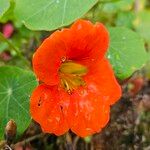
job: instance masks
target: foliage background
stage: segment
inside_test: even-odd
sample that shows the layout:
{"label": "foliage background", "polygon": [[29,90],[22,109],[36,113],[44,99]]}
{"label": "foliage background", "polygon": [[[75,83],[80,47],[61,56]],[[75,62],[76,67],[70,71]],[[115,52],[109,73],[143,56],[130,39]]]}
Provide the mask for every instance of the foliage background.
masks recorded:
{"label": "foliage background", "polygon": [[[18,135],[11,146],[15,149],[40,149],[69,149],[73,146],[80,150],[89,149],[102,149],[106,150],[121,149],[125,150],[128,149],[150,150],[150,64],[150,0],[83,0],[69,1],[70,5],[66,5],[66,0],[56,0],[54,6],[52,0],[47,5],[47,0],[40,1],[40,0],[27,0],[0,0],[0,30],[3,34],[5,24],[11,24],[13,27],[13,31],[10,37],[6,39],[0,36],[0,67],[0,95],[0,139],[3,140],[4,128],[11,117],[14,118],[17,123],[18,129]],[[111,42],[110,48],[107,55],[123,88],[123,95],[120,101],[113,106],[111,110],[111,119],[106,128],[104,128],[102,132],[93,136],[82,139],[71,133],[69,137],[65,136],[57,137],[53,135],[42,134],[39,126],[34,121],[28,126],[31,117],[25,113],[28,109],[29,100],[23,104],[22,102],[29,98],[31,92],[37,84],[37,82],[31,70],[31,62],[32,56],[35,50],[47,36],[49,36],[54,30],[63,26],[68,26],[76,19],[80,17],[91,20],[93,23],[98,22],[104,23],[108,28],[110,32]],[[10,91],[15,91],[18,87],[20,90],[12,95],[15,98],[10,97],[10,101],[9,108],[10,118],[6,118],[5,107],[7,103],[6,99],[12,94]],[[10,110],[14,110],[13,103],[14,99],[16,99],[16,105],[21,108],[16,112]],[[26,116],[25,123],[18,118],[17,113],[21,116]],[[20,80],[20,74],[25,74],[24,78]],[[7,65],[13,66],[8,70]],[[29,8],[24,6],[31,4]],[[20,102],[20,96],[24,96]],[[16,66],[22,68],[20,71]],[[116,40],[119,44],[115,44]],[[26,129],[26,132],[22,132]],[[17,80],[19,81],[17,85]],[[22,143],[17,142],[22,141]]]}

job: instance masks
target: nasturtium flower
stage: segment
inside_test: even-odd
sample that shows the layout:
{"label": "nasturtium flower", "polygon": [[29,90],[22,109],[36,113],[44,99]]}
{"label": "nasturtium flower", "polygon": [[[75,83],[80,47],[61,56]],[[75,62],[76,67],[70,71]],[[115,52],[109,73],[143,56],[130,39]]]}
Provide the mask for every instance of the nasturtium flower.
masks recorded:
{"label": "nasturtium flower", "polygon": [[67,132],[69,129],[79,136],[84,137],[98,132],[109,122],[110,105],[114,104],[121,96],[121,89],[115,78],[111,65],[105,55],[109,45],[109,35],[107,30],[103,24],[97,22],[94,26],[90,21],[82,20],[78,20],[69,28],[56,31],[47,38],[36,51],[33,56],[33,69],[41,84],[34,90],[31,97],[30,108],[31,115],[35,121],[39,123],[43,131],[47,133],[53,133],[56,135],[61,135]]}

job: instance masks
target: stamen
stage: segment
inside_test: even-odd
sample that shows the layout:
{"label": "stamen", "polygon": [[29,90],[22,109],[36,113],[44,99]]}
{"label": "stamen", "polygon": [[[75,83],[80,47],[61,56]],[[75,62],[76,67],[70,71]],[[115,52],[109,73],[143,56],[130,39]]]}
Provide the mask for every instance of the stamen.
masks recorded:
{"label": "stamen", "polygon": [[80,64],[69,61],[64,63],[63,63],[60,68],[59,71],[59,73],[61,81],[61,86],[69,93],[67,94],[72,94],[72,92],[76,89],[81,86],[84,86],[85,85],[85,81],[83,80],[82,76],[86,75],[87,71],[87,68],[84,66]]}
{"label": "stamen", "polygon": [[62,64],[60,68],[60,72],[64,73],[65,74],[72,74],[82,76],[86,74],[88,70],[87,69],[86,67],[80,64],[69,61],[70,62],[66,62]]}

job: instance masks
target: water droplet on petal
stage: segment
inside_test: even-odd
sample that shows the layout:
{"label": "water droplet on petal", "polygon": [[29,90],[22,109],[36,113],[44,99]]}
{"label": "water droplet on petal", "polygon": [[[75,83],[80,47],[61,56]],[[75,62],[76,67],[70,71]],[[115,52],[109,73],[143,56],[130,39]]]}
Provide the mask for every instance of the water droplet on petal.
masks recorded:
{"label": "water droplet on petal", "polygon": [[58,123],[60,120],[60,119],[61,118],[57,117],[55,118]]}
{"label": "water droplet on petal", "polygon": [[78,116],[78,111],[76,111],[75,114],[75,116]]}
{"label": "water droplet on petal", "polygon": [[52,119],[48,119],[48,120],[50,123],[54,121]]}
{"label": "water droplet on petal", "polygon": [[64,55],[61,59],[62,62],[65,62],[66,61],[66,57]]}
{"label": "water droplet on petal", "polygon": [[87,131],[91,131],[91,128],[86,128]]}
{"label": "water droplet on petal", "polygon": [[44,97],[45,100],[46,98],[47,100],[48,96],[45,92]]}
{"label": "water droplet on petal", "polygon": [[79,31],[82,27],[82,24],[78,24],[77,28]]}
{"label": "water droplet on petal", "polygon": [[83,96],[87,96],[88,94],[89,93],[85,90],[83,90],[82,93]]}

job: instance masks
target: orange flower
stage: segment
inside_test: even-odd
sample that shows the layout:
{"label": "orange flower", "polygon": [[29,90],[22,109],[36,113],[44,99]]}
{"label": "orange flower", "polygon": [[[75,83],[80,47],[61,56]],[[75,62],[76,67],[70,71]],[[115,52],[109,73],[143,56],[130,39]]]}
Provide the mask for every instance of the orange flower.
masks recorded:
{"label": "orange flower", "polygon": [[107,31],[105,27],[100,23],[96,23],[94,26],[91,22],[83,20],[78,20],[72,25],[70,29],[63,29],[63,30],[54,32],[51,36],[47,38],[37,50],[33,57],[33,69],[39,80],[44,82],[36,88],[33,93],[31,97],[30,109],[33,119],[38,122],[41,126],[44,132],[51,133],[58,135],[62,135],[70,129],[79,136],[84,137],[100,131],[108,122],[109,120],[110,105],[114,104],[121,96],[121,89],[115,78],[113,71],[109,62],[105,56],[106,50],[108,49],[109,41],[109,36]]}

